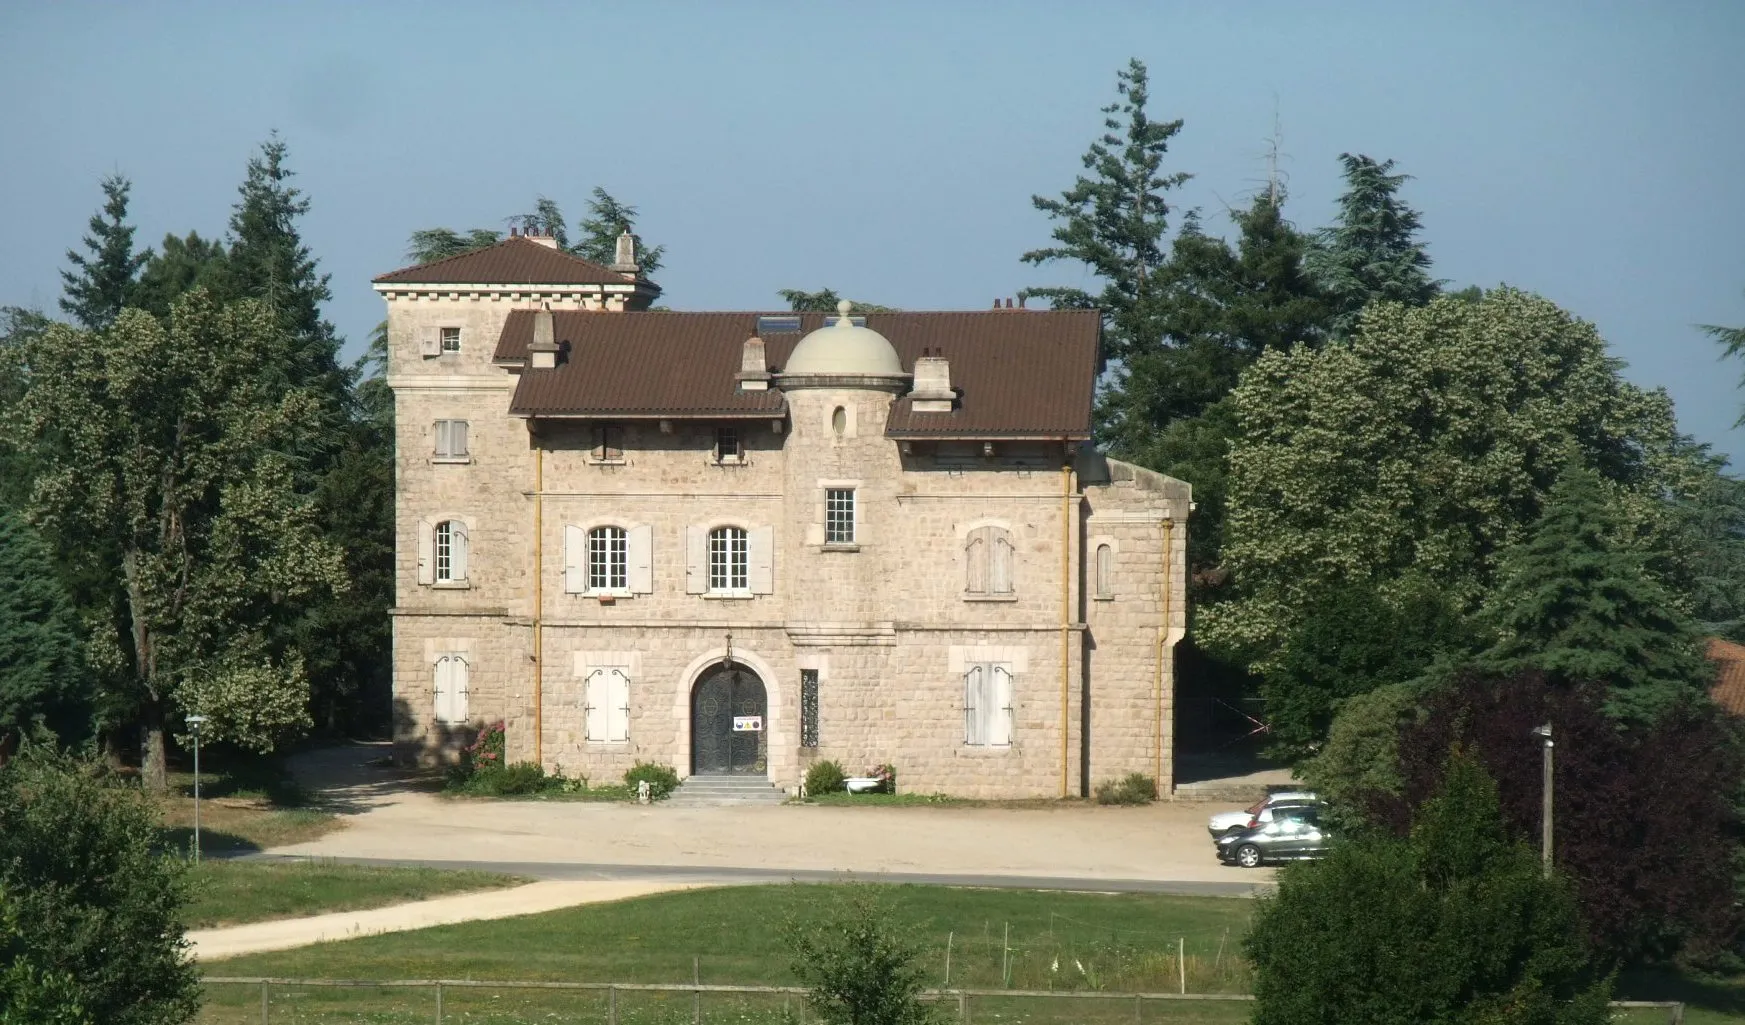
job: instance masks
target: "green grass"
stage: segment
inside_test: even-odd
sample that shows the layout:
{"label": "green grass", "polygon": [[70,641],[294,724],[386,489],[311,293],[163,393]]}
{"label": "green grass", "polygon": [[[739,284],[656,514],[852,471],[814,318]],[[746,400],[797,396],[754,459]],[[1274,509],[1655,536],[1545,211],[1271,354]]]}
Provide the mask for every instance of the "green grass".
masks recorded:
{"label": "green grass", "polygon": [[[341,827],[336,815],[307,805],[310,797],[292,781],[275,762],[251,760],[213,770],[204,765],[200,777],[200,845],[202,854],[220,856],[256,852],[270,848],[309,841]],[[161,799],[163,821],[159,840],[167,850],[187,852],[192,848],[194,809],[192,772],[168,773],[169,790]]]}
{"label": "green grass", "polygon": [[324,861],[271,862],[205,860],[192,872],[192,899],[186,911],[189,928],[202,928],[386,906],[466,891],[494,889],[528,881],[516,877],[487,872],[445,871],[421,867],[356,866]]}

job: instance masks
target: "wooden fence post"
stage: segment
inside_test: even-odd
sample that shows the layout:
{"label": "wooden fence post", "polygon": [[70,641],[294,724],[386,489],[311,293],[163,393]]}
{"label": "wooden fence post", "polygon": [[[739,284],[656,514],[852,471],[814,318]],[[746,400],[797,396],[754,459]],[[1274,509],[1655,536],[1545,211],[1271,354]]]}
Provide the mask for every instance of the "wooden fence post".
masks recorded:
{"label": "wooden fence post", "polygon": [[263,981],[261,985],[261,1021],[262,1025],[270,1025],[269,1020],[269,982]]}
{"label": "wooden fence post", "polygon": [[608,988],[608,1025],[618,1025],[618,1001],[617,988],[613,986]]}
{"label": "wooden fence post", "polygon": [[443,990],[441,982],[439,980],[435,985],[436,1025],[442,1025],[443,1019]]}

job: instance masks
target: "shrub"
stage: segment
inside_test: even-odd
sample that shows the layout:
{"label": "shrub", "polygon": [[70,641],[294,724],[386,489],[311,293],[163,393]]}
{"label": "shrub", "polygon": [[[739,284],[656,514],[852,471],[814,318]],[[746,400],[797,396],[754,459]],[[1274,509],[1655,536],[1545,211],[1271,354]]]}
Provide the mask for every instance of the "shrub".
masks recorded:
{"label": "shrub", "polygon": [[[897,926],[888,905],[871,884],[853,884],[825,898],[825,912],[812,919],[789,919],[783,933],[792,957],[792,972],[808,989],[807,1004],[828,1025],[926,1025],[939,1019],[935,1008],[918,998],[928,981],[919,963],[921,945],[913,934]],[[814,899],[810,892],[799,904],[810,907]]]}
{"label": "shrub", "polygon": [[808,769],[805,779],[805,791],[808,796],[818,795],[843,791],[845,787],[846,773],[840,764],[833,760],[823,760],[814,764]]}
{"label": "shrub", "polygon": [[639,761],[625,773],[625,783],[634,795],[640,782],[646,781],[649,785],[651,799],[658,800],[668,797],[679,785],[679,778],[675,769],[670,766]]}
{"label": "shrub", "polygon": [[0,920],[0,953],[9,953],[8,929],[28,930],[29,965],[17,971],[3,970],[5,988],[56,1004],[55,1013],[17,1019],[23,1021],[84,1020],[116,1025],[177,1025],[190,1021],[199,1010],[200,992],[195,968],[184,956],[185,861],[157,850],[160,825],[155,805],[137,789],[123,784],[107,767],[29,745],[0,771]]}
{"label": "shrub", "polygon": [[497,722],[481,727],[473,742],[462,748],[458,763],[448,770],[447,782],[450,789],[475,791],[470,782],[481,773],[502,769],[506,764],[505,756],[506,746],[504,721]]}
{"label": "shrub", "polygon": [[1494,783],[1475,760],[1458,756],[1448,762],[1439,794],[1419,808],[1408,837],[1374,831],[1342,839],[1322,862],[1290,866],[1281,873],[1277,896],[1260,900],[1246,947],[1255,970],[1255,1025],[1389,1025],[1398,1021],[1451,1025],[1600,1025],[1608,1021],[1608,979],[1595,977],[1574,901],[1564,880],[1545,878],[1535,852],[1507,837]]}
{"label": "shrub", "polygon": [[875,792],[891,794],[896,793],[896,770],[890,763],[882,763],[868,770],[867,776],[879,780],[879,786]]}
{"label": "shrub", "polygon": [[1097,803],[1105,805],[1142,805],[1154,801],[1158,796],[1156,780],[1140,772],[1134,772],[1117,781],[1107,781],[1095,787],[1095,798]]}

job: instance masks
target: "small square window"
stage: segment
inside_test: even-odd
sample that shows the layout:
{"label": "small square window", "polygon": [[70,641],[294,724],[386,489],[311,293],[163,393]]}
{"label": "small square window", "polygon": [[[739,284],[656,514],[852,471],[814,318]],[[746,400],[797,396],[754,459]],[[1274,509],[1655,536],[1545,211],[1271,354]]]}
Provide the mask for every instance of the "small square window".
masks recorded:
{"label": "small square window", "polygon": [[826,490],[825,529],[825,544],[856,544],[855,521],[855,490],[832,488]]}
{"label": "small square window", "polygon": [[439,333],[441,351],[445,353],[459,353],[461,346],[461,329],[457,327],[441,327]]}
{"label": "small square window", "polygon": [[736,428],[717,428],[716,433],[716,440],[715,449],[716,461],[722,463],[737,463],[742,461],[743,454],[738,433]]}
{"label": "small square window", "polygon": [[460,460],[468,457],[468,422],[464,420],[436,420],[435,425],[435,449],[434,454],[437,459],[447,459]]}

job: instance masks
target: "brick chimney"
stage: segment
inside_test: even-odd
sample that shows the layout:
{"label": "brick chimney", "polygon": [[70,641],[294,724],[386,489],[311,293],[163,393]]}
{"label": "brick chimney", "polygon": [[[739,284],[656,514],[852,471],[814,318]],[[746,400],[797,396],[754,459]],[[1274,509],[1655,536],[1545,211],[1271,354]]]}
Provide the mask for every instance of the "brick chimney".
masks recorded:
{"label": "brick chimney", "polygon": [[910,392],[911,407],[914,412],[951,412],[956,396],[951,386],[948,361],[940,354],[927,354],[927,350],[923,350],[923,355],[916,359],[913,372],[913,386]]}
{"label": "brick chimney", "polygon": [[532,369],[554,369],[560,348],[555,340],[554,318],[547,303],[535,315],[532,340],[528,347],[530,365]]}

